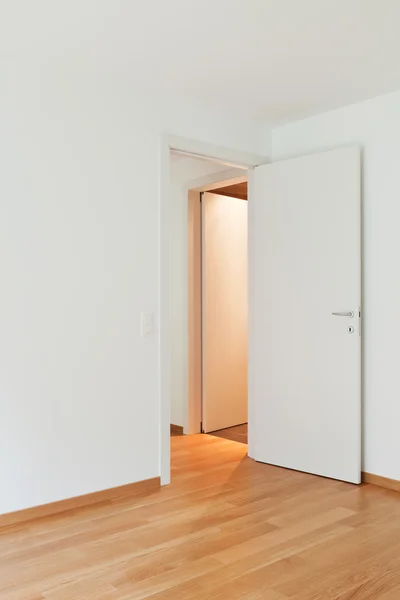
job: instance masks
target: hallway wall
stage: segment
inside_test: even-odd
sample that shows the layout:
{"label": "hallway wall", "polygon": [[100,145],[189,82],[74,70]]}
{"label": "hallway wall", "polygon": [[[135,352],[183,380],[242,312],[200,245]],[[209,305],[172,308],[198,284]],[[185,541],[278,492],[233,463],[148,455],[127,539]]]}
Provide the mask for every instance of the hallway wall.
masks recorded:
{"label": "hallway wall", "polygon": [[[228,167],[215,162],[178,155],[171,153],[171,196],[173,211],[171,215],[172,236],[171,241],[171,324],[173,332],[172,341],[171,388],[171,423],[181,426],[185,426],[188,397],[188,332],[187,313],[188,293],[187,287],[188,277],[188,187],[200,178],[208,175],[221,173],[221,178]],[[242,171],[238,170],[238,174],[242,175]]]}

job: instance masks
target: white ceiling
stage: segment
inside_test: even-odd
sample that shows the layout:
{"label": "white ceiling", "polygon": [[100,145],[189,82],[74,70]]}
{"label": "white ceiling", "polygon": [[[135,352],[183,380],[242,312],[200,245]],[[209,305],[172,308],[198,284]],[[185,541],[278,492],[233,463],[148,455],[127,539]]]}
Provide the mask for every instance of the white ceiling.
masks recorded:
{"label": "white ceiling", "polygon": [[358,101],[400,88],[400,0],[0,0],[0,68],[54,70],[59,73],[75,71],[86,73],[95,72],[130,79],[134,85],[157,94],[176,95],[207,107],[274,122],[288,121]]}

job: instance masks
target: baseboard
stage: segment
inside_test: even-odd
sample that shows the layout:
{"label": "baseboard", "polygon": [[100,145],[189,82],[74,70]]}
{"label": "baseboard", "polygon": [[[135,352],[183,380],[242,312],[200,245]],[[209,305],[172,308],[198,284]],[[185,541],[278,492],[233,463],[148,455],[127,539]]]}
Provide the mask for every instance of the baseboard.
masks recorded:
{"label": "baseboard", "polygon": [[400,492],[400,481],[365,472],[362,472],[362,482],[372,484],[384,488]]}
{"label": "baseboard", "polygon": [[0,515],[0,528],[1,528],[51,516],[79,508],[85,507],[107,501],[115,501],[119,499],[139,497],[151,493],[160,487],[160,477],[150,479],[79,496],[47,504]]}
{"label": "baseboard", "polygon": [[183,435],[183,428],[184,427],[172,424],[170,426],[170,430],[171,434],[178,435]]}

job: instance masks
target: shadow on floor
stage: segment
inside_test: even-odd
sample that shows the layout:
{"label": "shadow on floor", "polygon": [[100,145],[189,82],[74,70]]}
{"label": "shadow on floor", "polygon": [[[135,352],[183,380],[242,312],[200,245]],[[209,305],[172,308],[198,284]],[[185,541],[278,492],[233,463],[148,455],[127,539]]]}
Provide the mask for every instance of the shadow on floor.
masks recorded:
{"label": "shadow on floor", "polygon": [[209,435],[242,443],[244,444],[248,444],[248,427],[247,423],[240,425],[220,430],[208,433]]}

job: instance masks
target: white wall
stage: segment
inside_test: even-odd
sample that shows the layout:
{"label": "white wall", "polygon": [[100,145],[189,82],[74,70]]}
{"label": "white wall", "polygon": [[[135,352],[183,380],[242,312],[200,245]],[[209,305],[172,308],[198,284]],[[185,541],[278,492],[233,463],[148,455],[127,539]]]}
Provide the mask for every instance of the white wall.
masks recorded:
{"label": "white wall", "polygon": [[[171,242],[171,298],[170,302],[171,312],[172,342],[171,373],[171,423],[186,427],[186,410],[188,399],[188,327],[187,318],[188,282],[188,188],[197,184],[202,178],[212,174],[222,179],[226,177],[228,167],[218,163],[199,159],[171,154],[171,175],[170,179],[172,206],[173,214],[171,220],[172,235]],[[242,176],[246,172],[239,169],[229,169],[231,176]]]}
{"label": "white wall", "polygon": [[267,152],[266,135],[256,124],[239,122],[223,115],[213,115],[176,103],[140,98],[137,91],[115,79],[108,81],[68,73],[44,80],[37,74],[17,78],[11,74],[3,80],[0,107],[0,238],[1,281],[0,316],[0,513],[11,511],[159,475],[158,336],[140,338],[140,311],[159,311],[158,161],[160,132],[168,132],[250,152]]}
{"label": "white wall", "polygon": [[400,280],[399,273],[400,239],[398,230],[400,218],[400,92],[380,97],[275,129],[272,136],[273,159],[278,160],[355,143],[361,145],[363,150],[364,304],[364,418],[363,471],[400,480],[400,437],[398,431],[400,416],[399,342],[400,336]]}

